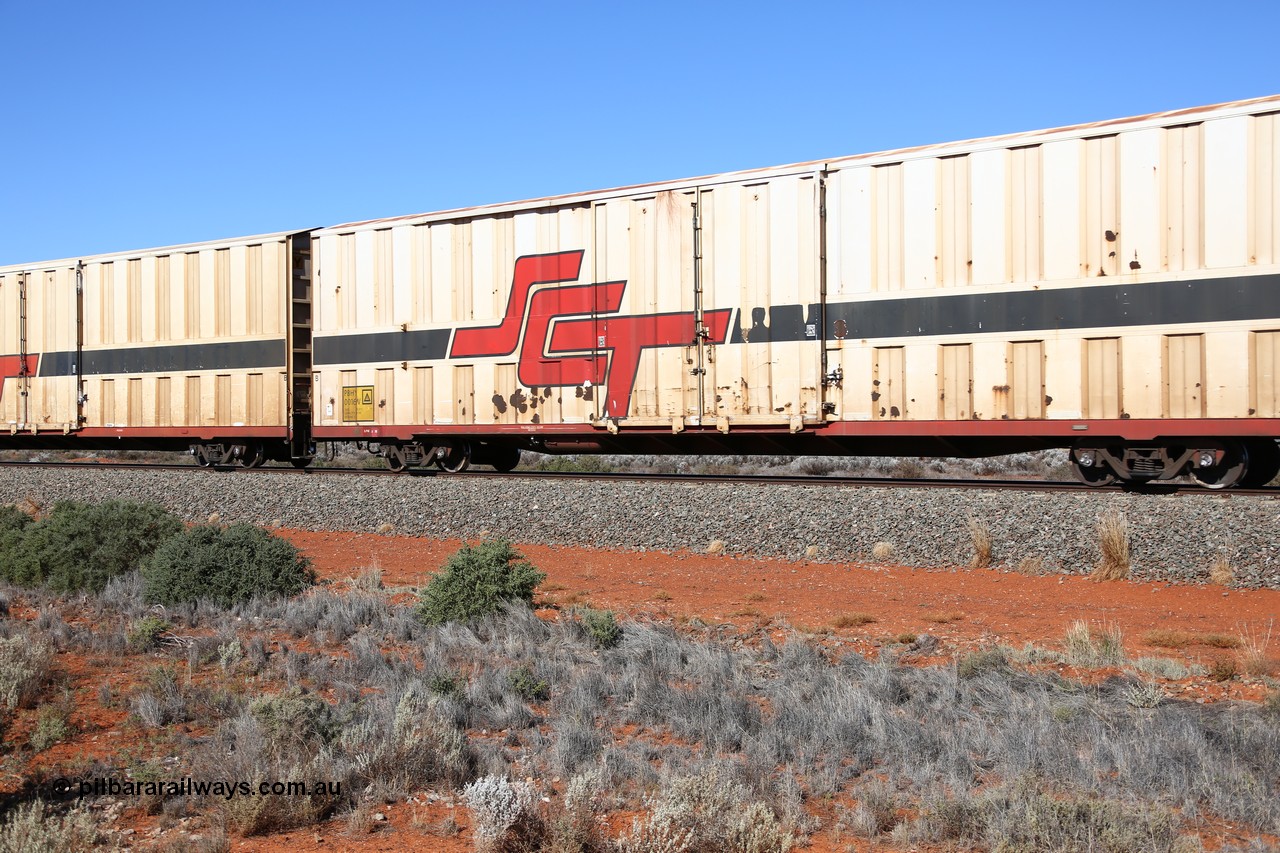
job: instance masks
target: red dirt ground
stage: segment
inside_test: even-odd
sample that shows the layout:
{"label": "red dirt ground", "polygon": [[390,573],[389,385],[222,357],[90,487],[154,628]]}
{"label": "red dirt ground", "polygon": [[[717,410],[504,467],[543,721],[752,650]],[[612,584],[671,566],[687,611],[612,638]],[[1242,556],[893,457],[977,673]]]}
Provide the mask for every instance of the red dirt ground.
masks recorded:
{"label": "red dirt ground", "polygon": [[[1120,581],[1099,583],[1082,576],[1029,576],[1001,570],[933,569],[794,561],[708,554],[600,550],[524,543],[518,547],[548,578],[540,588],[541,602],[553,604],[587,603],[629,615],[653,615],[731,624],[744,629],[763,623],[822,632],[863,652],[903,633],[932,634],[953,651],[999,643],[1017,647],[1030,643],[1058,650],[1071,623],[1082,620],[1097,628],[1113,624],[1122,630],[1129,656],[1165,656],[1206,663],[1237,652],[1194,643],[1183,649],[1160,648],[1143,643],[1143,636],[1154,629],[1263,639],[1280,613],[1280,591]],[[309,555],[322,579],[342,579],[368,568],[380,568],[385,586],[421,586],[463,542],[387,535],[286,530],[282,533]],[[1206,698],[1259,698],[1259,686],[1235,681],[1226,686],[1198,685]],[[1278,627],[1269,654],[1280,655],[1280,631]],[[860,626],[835,628],[843,616],[846,622],[871,620]]]}
{"label": "red dirt ground", "polygon": [[[820,634],[823,643],[869,654],[901,634],[930,634],[941,640],[941,650],[929,663],[997,642],[1020,648],[1026,642],[1057,650],[1073,621],[1120,627],[1130,657],[1151,655],[1205,663],[1238,656],[1241,650],[1216,648],[1202,641],[1212,634],[1263,640],[1280,612],[1280,591],[1128,582],[1095,583],[1085,577],[1029,576],[997,570],[922,570],[888,566],[787,561],[723,555],[600,550],[524,543],[519,549],[548,576],[539,593],[544,617],[555,618],[555,607],[579,602],[612,609],[620,614],[730,624],[747,632],[763,624],[779,636],[789,627]],[[445,800],[386,805],[369,835],[350,836],[345,820],[333,820],[313,828],[259,838],[231,838],[231,849],[264,853],[346,850],[367,851],[424,850],[458,853],[472,850],[466,809]],[[376,568],[394,595],[410,598],[408,587],[422,586],[462,542],[391,535],[278,531],[308,553],[323,581],[339,581]],[[139,675],[127,672],[103,673],[77,653],[63,653],[57,663],[74,683],[76,738],[33,757],[23,775],[118,752],[140,736],[123,709],[101,707],[98,687],[106,679],[121,696]],[[1196,701],[1261,698],[1266,689],[1258,678],[1237,678],[1220,684],[1202,676],[1164,687]],[[144,816],[136,808],[126,811],[114,826],[135,829],[130,841],[145,850],[151,841],[175,842],[174,829],[157,838],[157,818]],[[804,850],[814,853],[887,848],[822,832]],[[1143,641],[1145,633],[1158,629],[1183,632],[1194,642],[1180,649],[1157,648]],[[1273,673],[1280,670],[1280,630],[1267,651]],[[21,743],[32,719],[23,718],[10,733]],[[441,834],[440,825],[451,818],[463,830],[456,834]],[[9,790],[21,779],[5,778],[0,789]]]}

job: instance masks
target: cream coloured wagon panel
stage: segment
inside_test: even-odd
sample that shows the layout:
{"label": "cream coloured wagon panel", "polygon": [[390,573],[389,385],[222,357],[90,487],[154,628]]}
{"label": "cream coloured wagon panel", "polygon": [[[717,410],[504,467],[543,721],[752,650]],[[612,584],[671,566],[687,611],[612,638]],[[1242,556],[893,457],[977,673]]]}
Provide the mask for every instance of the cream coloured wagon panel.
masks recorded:
{"label": "cream coloured wagon panel", "polygon": [[818,181],[815,175],[777,177],[767,183],[717,185],[701,191],[703,310],[735,310],[742,343],[716,348],[707,374],[714,377],[714,391],[706,391],[706,414],[749,422],[781,422],[796,416],[817,417],[821,407],[820,356],[816,346],[820,319],[812,308],[819,302],[819,250]]}
{"label": "cream coloured wagon panel", "polygon": [[1086,338],[1082,343],[1083,417],[1091,419],[1118,419],[1123,411],[1122,378],[1120,338]]}
{"label": "cream coloured wagon panel", "polygon": [[940,418],[950,420],[966,420],[972,417],[973,409],[972,349],[968,343],[938,346],[939,409],[938,414]]}
{"label": "cream coloured wagon panel", "polygon": [[[660,314],[694,312],[693,191],[612,200],[594,207],[596,282],[625,281],[618,312],[600,316],[599,333],[606,348],[622,347],[630,339],[656,339]],[[611,353],[609,378],[613,380],[598,403],[600,415],[670,423],[674,417],[698,416],[697,376],[690,373],[697,361],[690,320],[689,346],[653,346],[640,349],[629,401],[625,400],[626,378],[618,368],[619,351]],[[709,384],[715,382],[710,370],[703,380]]]}
{"label": "cream coloured wagon panel", "polygon": [[1204,389],[1205,359],[1204,336],[1197,334],[1183,335],[1169,335],[1164,337],[1164,356],[1162,360],[1164,372],[1163,391],[1163,402],[1164,416],[1171,418],[1198,418],[1204,416],[1206,407]]}
{"label": "cream coloured wagon panel", "polygon": [[1041,147],[1041,165],[1042,169],[1043,273],[1047,280],[1078,279],[1082,270],[1081,247],[1082,210],[1083,198],[1081,191],[1084,160],[1084,143],[1079,140],[1065,140],[1046,144]]}
{"label": "cream coloured wagon panel", "polygon": [[1204,191],[1205,265],[1210,268],[1244,266],[1248,261],[1249,232],[1247,210],[1250,191],[1248,180],[1250,155],[1249,144],[1250,117],[1240,116],[1209,121],[1204,123]]}
{"label": "cream coloured wagon panel", "polygon": [[906,403],[906,370],[905,349],[901,347],[877,347],[874,352],[871,399],[873,419],[880,420],[906,418],[908,411]]}
{"label": "cream coloured wagon panel", "polygon": [[1250,353],[1250,414],[1265,418],[1280,417],[1280,331],[1266,331],[1252,334]]}

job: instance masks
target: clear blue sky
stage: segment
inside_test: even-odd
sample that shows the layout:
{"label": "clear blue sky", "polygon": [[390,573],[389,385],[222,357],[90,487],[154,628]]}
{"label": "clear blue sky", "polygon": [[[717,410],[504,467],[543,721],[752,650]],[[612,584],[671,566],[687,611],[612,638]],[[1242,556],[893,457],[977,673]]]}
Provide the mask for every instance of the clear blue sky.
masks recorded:
{"label": "clear blue sky", "polygon": [[0,0],[0,106],[0,266],[534,197],[1070,124],[1280,93],[1274,39],[1280,28],[1280,2],[994,2],[990,3],[524,2],[51,2]]}

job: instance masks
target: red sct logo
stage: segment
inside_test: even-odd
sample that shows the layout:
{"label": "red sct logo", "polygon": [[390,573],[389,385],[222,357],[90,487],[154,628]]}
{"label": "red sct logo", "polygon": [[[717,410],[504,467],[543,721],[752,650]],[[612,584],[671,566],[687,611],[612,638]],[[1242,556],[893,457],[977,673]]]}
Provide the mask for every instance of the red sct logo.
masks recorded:
{"label": "red sct logo", "polygon": [[[503,357],[519,351],[517,381],[528,387],[605,386],[605,414],[610,417],[626,417],[642,351],[648,348],[694,346],[699,338],[695,312],[619,315],[627,281],[577,284],[584,251],[578,250],[542,255],[522,256],[515,261],[512,289],[504,317],[497,325],[457,330],[450,351],[450,358]],[[706,343],[723,344],[727,336],[731,309],[703,312]]]}

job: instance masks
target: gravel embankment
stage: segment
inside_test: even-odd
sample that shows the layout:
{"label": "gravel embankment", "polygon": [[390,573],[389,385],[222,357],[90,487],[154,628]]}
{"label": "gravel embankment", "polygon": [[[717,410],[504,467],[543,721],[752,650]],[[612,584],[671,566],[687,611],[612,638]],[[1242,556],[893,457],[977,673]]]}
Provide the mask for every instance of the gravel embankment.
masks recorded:
{"label": "gravel embankment", "polygon": [[444,538],[474,538],[485,532],[523,542],[662,550],[704,550],[712,540],[722,540],[726,552],[800,559],[814,545],[816,560],[870,562],[876,542],[893,545],[892,563],[929,567],[967,565],[973,552],[969,520],[982,520],[990,531],[995,563],[1012,567],[1028,556],[1041,558],[1044,570],[1087,574],[1099,558],[1097,519],[1116,512],[1128,518],[1134,575],[1141,578],[1199,582],[1207,580],[1214,560],[1227,555],[1239,584],[1280,588],[1280,500],[1198,494],[1155,496],[1114,493],[1042,493],[990,490],[853,488],[750,485],[476,479],[393,478],[260,473],[100,471],[0,468],[0,503],[30,498],[44,504],[63,499],[99,500],[113,497],[154,500],[194,522],[217,512],[224,522],[244,521],[307,529],[372,531],[389,522],[399,533]]}

